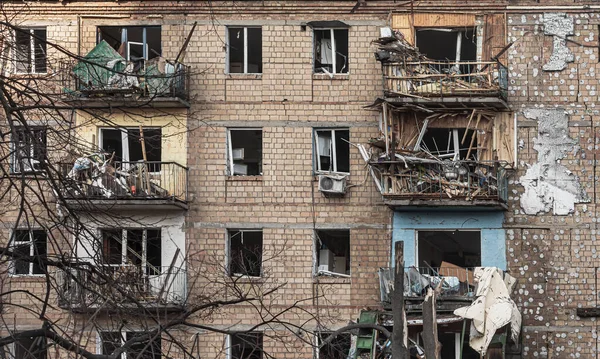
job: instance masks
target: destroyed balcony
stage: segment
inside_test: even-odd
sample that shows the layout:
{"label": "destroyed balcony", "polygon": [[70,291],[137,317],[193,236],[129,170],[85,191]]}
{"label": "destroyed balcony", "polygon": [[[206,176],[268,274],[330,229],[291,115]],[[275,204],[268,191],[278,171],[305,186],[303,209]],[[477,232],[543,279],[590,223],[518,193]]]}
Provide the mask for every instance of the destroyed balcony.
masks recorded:
{"label": "destroyed balcony", "polygon": [[64,94],[63,100],[77,108],[149,107],[189,107],[189,67],[179,63],[168,61],[161,57],[145,60],[129,61],[124,58],[106,42],[102,41],[87,55],[78,62],[62,62],[59,80]]}
{"label": "destroyed balcony", "polygon": [[458,108],[486,108],[496,110],[504,110],[509,108],[506,102],[508,83],[508,73],[506,67],[499,62],[449,61],[438,61],[425,59],[418,61],[386,62],[382,63],[384,90],[385,99],[389,102],[398,106],[419,106],[428,110]]}
{"label": "destroyed balcony", "polygon": [[371,166],[379,173],[382,193],[385,203],[392,208],[397,208],[415,206],[438,207],[442,206],[451,207],[469,207],[473,206],[488,207],[496,209],[506,209],[506,203],[508,195],[508,178],[507,171],[501,162],[454,161],[404,156],[396,155],[399,159],[395,161],[384,161],[370,162]]}
{"label": "destroyed balcony", "polygon": [[96,265],[92,267],[71,268],[57,272],[58,307],[76,312],[96,311],[100,309],[109,311],[118,309],[131,310],[156,309],[179,311],[183,310],[187,296],[187,275],[185,270],[181,268],[126,265]]}
{"label": "destroyed balcony", "polygon": [[143,161],[131,162],[113,161],[109,163],[97,158],[98,154],[80,158],[74,163],[61,164],[62,182],[63,189],[61,194],[71,208],[88,210],[117,208],[124,209],[151,209],[155,208],[180,210],[187,209],[188,195],[188,168],[174,162]]}
{"label": "destroyed balcony", "polygon": [[[407,312],[416,311],[420,311],[420,307],[427,292],[428,288],[436,288],[441,285],[441,289],[440,294],[437,298],[438,302],[438,310],[446,310],[450,311],[462,306],[467,305],[475,299],[475,293],[474,268],[464,268],[453,266],[437,268],[427,267],[416,267],[412,266],[404,268],[404,299]],[[393,268],[379,268],[380,292],[380,299],[383,305],[389,307],[391,303],[394,286],[394,275]]]}

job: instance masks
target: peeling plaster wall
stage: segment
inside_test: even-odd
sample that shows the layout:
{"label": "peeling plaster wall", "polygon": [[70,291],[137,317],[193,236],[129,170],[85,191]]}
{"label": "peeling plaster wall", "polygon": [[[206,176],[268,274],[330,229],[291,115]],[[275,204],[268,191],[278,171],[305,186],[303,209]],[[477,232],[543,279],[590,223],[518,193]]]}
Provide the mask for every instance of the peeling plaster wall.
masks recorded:
{"label": "peeling plaster wall", "polygon": [[566,215],[574,211],[574,204],[588,201],[577,176],[559,162],[570,152],[576,153],[579,149],[576,141],[568,136],[568,117],[562,108],[557,109],[528,109],[523,112],[525,118],[538,121],[538,137],[534,139],[534,148],[538,154],[538,161],[529,167],[525,175],[520,178],[520,183],[526,189],[520,200],[521,206],[525,213],[531,215],[551,211],[556,215]]}
{"label": "peeling plaster wall", "polygon": [[574,55],[569,49],[566,44],[566,39],[568,35],[573,35],[574,29],[573,19],[569,16],[563,13],[547,13],[543,15],[544,30],[544,34],[547,35],[553,36],[553,42],[552,53],[548,62],[543,67],[543,71],[560,71],[566,68],[568,62],[574,62]]}

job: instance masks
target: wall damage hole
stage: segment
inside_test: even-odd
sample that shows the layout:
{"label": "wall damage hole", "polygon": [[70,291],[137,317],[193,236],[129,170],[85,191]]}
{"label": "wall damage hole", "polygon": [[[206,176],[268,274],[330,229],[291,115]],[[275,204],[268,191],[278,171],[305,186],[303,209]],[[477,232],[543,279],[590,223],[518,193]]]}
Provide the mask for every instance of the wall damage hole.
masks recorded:
{"label": "wall damage hole", "polygon": [[350,230],[317,230],[315,233],[316,260],[317,266],[317,273],[320,275],[350,275]]}

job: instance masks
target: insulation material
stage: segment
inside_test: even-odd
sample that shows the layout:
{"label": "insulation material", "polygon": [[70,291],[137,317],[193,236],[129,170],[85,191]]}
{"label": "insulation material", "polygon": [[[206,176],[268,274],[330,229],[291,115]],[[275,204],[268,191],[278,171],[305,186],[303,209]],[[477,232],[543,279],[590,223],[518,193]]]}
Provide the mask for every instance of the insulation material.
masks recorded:
{"label": "insulation material", "polygon": [[563,109],[528,109],[523,112],[524,116],[529,119],[538,121],[538,137],[534,139],[533,147],[538,153],[538,161],[529,167],[526,173],[519,180],[525,190],[520,199],[521,207],[526,214],[533,215],[543,212],[551,212],[556,215],[567,215],[573,212],[575,203],[587,202],[589,200],[580,183],[579,178],[559,162],[570,152],[577,152],[579,148],[576,140],[569,137],[568,130],[568,118]]}
{"label": "insulation material", "polygon": [[509,324],[511,327],[511,337],[514,342],[518,342],[521,324],[521,315],[514,301],[510,298],[515,282],[514,278],[495,267],[480,267],[475,269],[474,277],[477,283],[476,296],[476,300],[469,306],[460,308],[455,310],[454,314],[463,318],[471,320],[470,335],[469,345],[483,356],[484,356],[497,330]]}
{"label": "insulation material", "polygon": [[543,17],[545,35],[553,36],[553,44],[552,53],[547,63],[543,65],[543,71],[560,71],[566,68],[567,62],[574,62],[574,56],[567,46],[566,41],[567,36],[572,36],[574,33],[574,26],[573,19],[564,13],[546,13]]}

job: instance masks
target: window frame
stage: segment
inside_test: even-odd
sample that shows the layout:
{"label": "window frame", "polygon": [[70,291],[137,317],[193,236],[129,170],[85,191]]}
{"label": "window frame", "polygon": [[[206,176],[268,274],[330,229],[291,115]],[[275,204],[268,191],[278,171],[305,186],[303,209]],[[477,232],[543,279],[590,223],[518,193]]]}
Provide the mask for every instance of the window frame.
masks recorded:
{"label": "window frame", "polygon": [[[241,176],[258,177],[263,176],[264,170],[262,167],[262,163],[264,152],[264,133],[263,128],[259,127],[246,127],[240,128],[232,127],[227,129],[227,170],[226,172],[228,176],[236,177]],[[261,132],[261,142],[260,165],[261,171],[256,175],[242,175],[234,173],[234,168],[233,143],[231,133],[231,131],[258,131],[259,129]]]}
{"label": "window frame", "polygon": [[[263,35],[262,30],[262,26],[246,26],[242,25],[238,26],[234,25],[229,25],[231,26],[226,26],[226,74],[233,75],[262,75],[264,70],[261,65],[261,72],[248,72],[248,29],[261,29],[261,46],[262,48],[262,39]],[[231,28],[239,28],[243,29],[243,72],[231,72],[231,60],[230,62],[231,52],[230,37],[229,33]],[[261,64],[263,64],[263,54],[261,49]]]}
{"label": "window frame", "polygon": [[[252,278],[262,278],[264,274],[263,256],[264,248],[264,230],[251,228],[247,229],[241,228],[227,228],[226,231],[226,272],[227,276],[231,277]],[[231,259],[232,251],[231,247],[232,233],[237,232],[242,233],[247,232],[260,232],[262,239],[261,247],[260,266],[260,273],[258,276],[250,275],[246,273],[234,273],[232,270],[232,257]]]}
{"label": "window frame", "polygon": [[[321,348],[321,342],[323,335],[327,337],[335,332],[331,330],[317,330],[313,332],[314,343],[313,358],[316,359],[329,359],[326,357],[321,358],[320,352],[325,346]],[[346,336],[348,340],[349,352],[350,352],[352,347],[351,343],[351,339],[352,333],[339,333],[338,338]],[[333,339],[328,345],[332,344],[331,342],[336,341]]]}
{"label": "window frame", "polygon": [[350,228],[318,228],[313,231],[313,277],[322,277],[326,275],[319,274],[319,266],[320,254],[319,252],[321,249],[319,245],[320,239],[318,232],[347,232],[348,238],[348,251],[346,260],[346,264],[349,269],[349,274],[330,271],[330,276],[336,278],[352,278],[352,263],[351,259],[352,253],[352,232]]}
{"label": "window frame", "polygon": [[[14,131],[18,136],[23,135],[25,140],[30,139],[29,144],[26,140],[24,144],[29,146],[28,151],[30,159],[39,161],[41,165],[47,159],[47,126],[28,126],[27,127],[23,126],[15,126]],[[10,172],[14,174],[25,174],[42,173],[43,169],[37,170],[33,167],[29,170],[23,170],[22,158],[19,158],[20,144],[19,138],[15,139],[11,137],[10,146],[11,150]],[[38,131],[42,131],[44,143],[42,144],[37,143],[38,136],[34,135]],[[37,147],[40,152],[39,159],[36,158],[35,151]]]}
{"label": "window frame", "polygon": [[[18,75],[36,74],[43,75],[48,74],[48,64],[47,45],[46,48],[46,52],[44,60],[46,64],[46,68],[44,72],[37,72],[36,69],[35,42],[35,38],[34,31],[46,31],[46,40],[48,32],[46,26],[27,26],[18,28],[21,30],[27,30],[29,33],[30,42],[29,44],[30,60],[31,71],[24,72],[18,70],[17,62],[17,50],[15,45],[15,47],[12,53],[13,74]],[[13,42],[16,44],[16,30],[13,30]]]}
{"label": "window frame", "polygon": [[[104,134],[102,133],[106,130],[113,130],[121,132],[121,137],[122,149],[121,147],[122,157],[121,162],[128,163],[133,163],[130,158],[129,137],[129,130],[135,130],[139,131],[139,127],[125,126],[123,127],[98,127],[98,143],[97,145],[100,150],[104,151],[103,146]],[[160,148],[161,152],[159,161],[145,161],[148,162],[156,162],[163,163],[163,128],[159,126],[150,126],[146,127],[143,127],[143,131],[152,130],[160,130]],[[158,173],[161,171],[149,171],[149,173]],[[144,138],[146,138],[146,134],[144,134]],[[161,168],[161,165],[156,167]],[[148,144],[146,141],[146,147]]]}
{"label": "window frame", "polygon": [[[17,354],[17,347],[19,340],[14,341],[16,342],[10,344],[9,350],[12,352],[12,356],[14,359],[18,359]],[[45,340],[45,351],[44,349],[45,356],[43,356],[43,359],[47,359],[48,357],[48,348],[49,350],[48,340],[44,337],[38,337],[35,339]],[[34,358],[32,357],[34,356],[30,356],[31,357],[30,359]]]}
{"label": "window frame", "polygon": [[[121,227],[119,228],[97,228],[98,236],[101,240],[101,250],[99,254],[99,259],[102,266],[109,267],[138,267],[142,269],[145,275],[159,275],[162,271],[162,263],[160,268],[158,268],[158,274],[152,274],[148,273],[148,230],[154,230],[160,232],[161,248],[162,253],[162,227],[145,227],[141,228],[127,227]],[[121,231],[121,263],[105,263],[104,252],[104,231]],[[128,264],[128,256],[129,250],[127,232],[133,230],[138,231],[142,231],[142,256],[140,265],[132,264]]]}
{"label": "window frame", "polygon": [[[13,249],[17,247],[17,242],[19,246],[29,245],[29,255],[32,259],[36,257],[35,248],[34,232],[43,232],[46,244],[46,253],[43,255],[47,256],[48,232],[42,228],[17,228],[11,231],[10,249]],[[34,273],[34,261],[28,263],[28,273],[16,273],[17,264],[16,263],[18,259],[11,258],[9,268],[9,273],[11,277],[41,277],[46,275],[47,269],[47,265],[43,264],[40,264],[41,268],[46,272],[43,273]],[[17,232],[24,232],[28,232],[29,241],[16,241],[17,236]]]}
{"label": "window frame", "polygon": [[[125,56],[126,61],[141,61],[145,63],[146,61],[150,60],[150,55],[147,31],[151,28],[160,30],[160,37],[161,53],[153,58],[161,57],[163,52],[163,40],[162,25],[125,25],[121,26],[117,25],[100,25],[95,28],[97,28],[96,45],[99,44],[102,38],[101,28],[117,28],[121,30],[125,30],[124,38],[126,39],[125,48]],[[131,60],[130,44],[142,46],[143,59]],[[142,42],[130,41],[128,30],[138,28],[142,30]]]}
{"label": "window frame", "polygon": [[[348,131],[348,147],[350,148],[350,127],[340,127],[338,128],[313,128],[314,136],[314,142],[313,140],[314,148],[314,172],[317,174],[337,174],[350,175],[350,171],[346,172],[336,170],[338,166],[337,164],[338,160],[337,155],[337,148],[335,136],[335,131]],[[321,169],[319,139],[318,132],[324,132],[329,130],[331,134],[331,157],[330,155],[333,170],[329,171]],[[350,168],[350,150],[348,150],[348,156],[349,170]]]}
{"label": "window frame", "polygon": [[250,331],[248,332],[240,331],[233,334],[227,334],[226,341],[226,359],[245,359],[243,358],[233,358],[233,340],[232,340],[235,335],[260,335],[260,340],[261,348],[260,346],[261,359],[265,359],[264,350],[264,332],[260,331]]}
{"label": "window frame", "polygon": [[[104,355],[103,352],[103,347],[104,343],[102,339],[102,333],[117,333],[121,336],[121,341],[120,345],[123,346],[126,341],[129,340],[126,336],[130,333],[148,333],[148,331],[140,330],[126,330],[124,329],[119,331],[111,330],[102,330],[96,329],[96,353],[100,355]],[[160,353],[162,358],[162,335],[154,339],[154,340],[159,342],[160,346]],[[127,359],[127,349],[120,354],[120,359]],[[150,344],[150,348],[153,345],[149,342],[143,342],[146,344]]]}
{"label": "window frame", "polygon": [[[329,73],[332,75],[349,75],[350,71],[349,66],[349,58],[350,48],[349,43],[350,35],[350,31],[349,27],[317,27],[313,29],[313,60],[312,62],[313,74],[327,74],[327,71],[319,72],[316,71],[317,53],[316,51],[317,47],[316,40],[315,31],[329,31],[331,39],[332,66],[332,71]],[[346,30],[348,47],[348,51],[345,55],[341,53],[341,55],[346,57],[346,72],[337,72],[337,47],[335,39],[335,30]]]}

